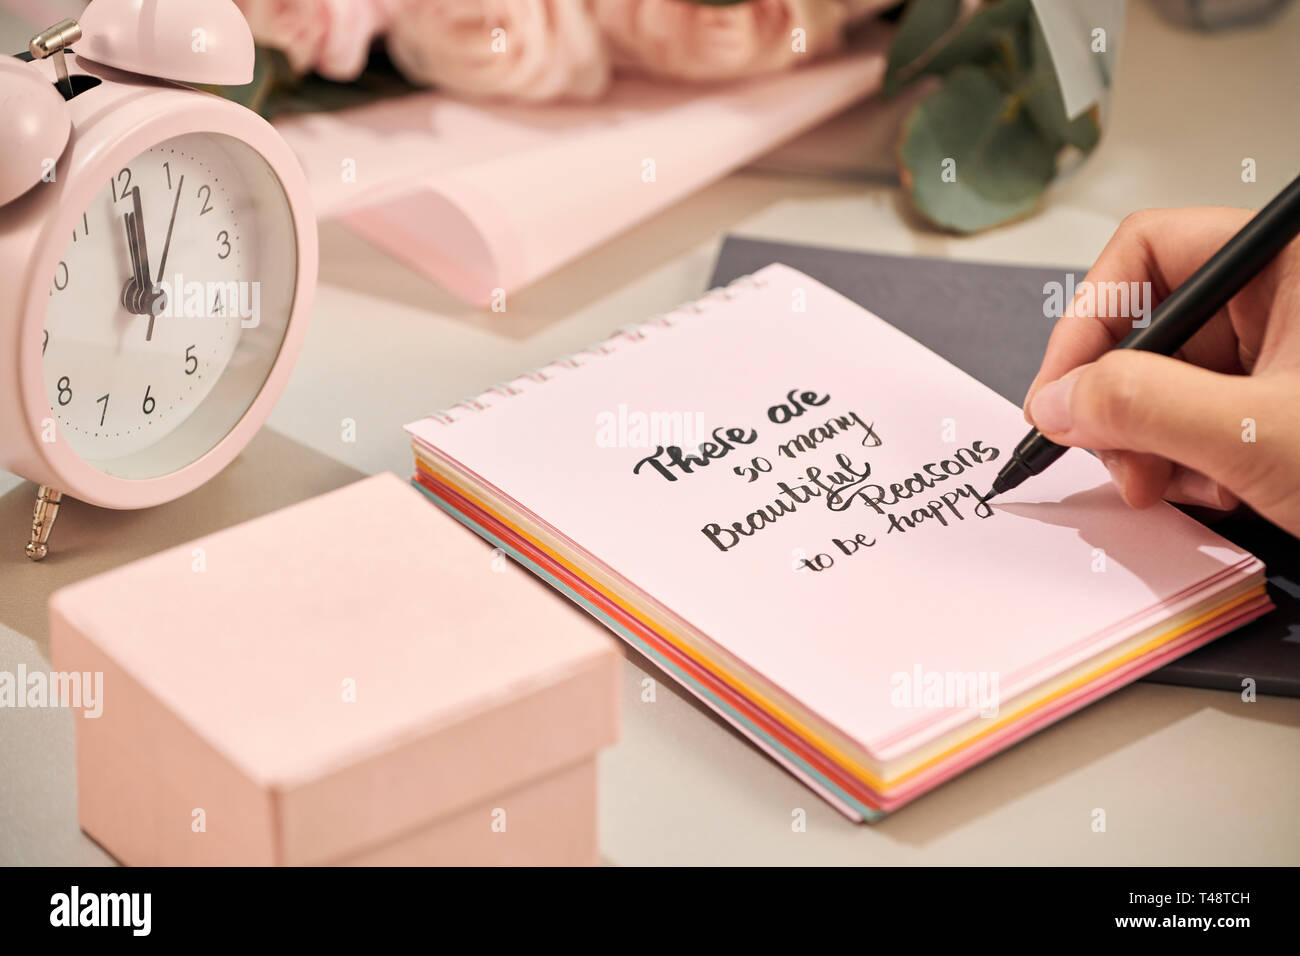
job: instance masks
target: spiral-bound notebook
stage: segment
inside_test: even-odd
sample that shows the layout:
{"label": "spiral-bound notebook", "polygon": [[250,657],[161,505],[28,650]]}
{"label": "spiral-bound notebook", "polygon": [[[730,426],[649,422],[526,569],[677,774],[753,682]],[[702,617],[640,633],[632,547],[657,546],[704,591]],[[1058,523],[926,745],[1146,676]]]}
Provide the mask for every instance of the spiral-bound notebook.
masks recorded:
{"label": "spiral-bound notebook", "polygon": [[692,304],[411,425],[417,488],[604,622],[852,819],[876,819],[1025,736],[1269,609],[1260,561],[1169,506],[1133,513],[1121,502],[1095,458],[1074,450],[1046,473],[990,503],[982,497],[1026,426],[1017,407],[875,316],[794,269],[776,264]]}

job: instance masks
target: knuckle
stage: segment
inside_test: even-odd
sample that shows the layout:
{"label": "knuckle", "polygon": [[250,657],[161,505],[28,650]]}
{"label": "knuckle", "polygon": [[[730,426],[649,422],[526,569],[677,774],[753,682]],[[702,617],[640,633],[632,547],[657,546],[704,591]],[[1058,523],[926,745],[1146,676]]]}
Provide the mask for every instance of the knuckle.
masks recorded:
{"label": "knuckle", "polygon": [[1121,240],[1132,240],[1145,234],[1156,213],[1154,209],[1142,209],[1130,213],[1123,218],[1116,230],[1115,237]]}

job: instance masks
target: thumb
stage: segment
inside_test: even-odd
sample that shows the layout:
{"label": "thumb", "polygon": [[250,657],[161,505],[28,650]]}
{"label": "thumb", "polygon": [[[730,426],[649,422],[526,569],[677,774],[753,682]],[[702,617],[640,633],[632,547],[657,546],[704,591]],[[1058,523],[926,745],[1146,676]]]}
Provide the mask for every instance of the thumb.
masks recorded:
{"label": "thumb", "polygon": [[1164,356],[1131,350],[1116,350],[1056,381],[1042,387],[1033,398],[1028,412],[1036,427],[1056,443],[1102,450],[1125,450],[1157,455],[1206,475],[1244,498],[1258,469],[1261,448],[1248,444],[1245,421],[1260,412],[1259,383],[1250,377],[1217,373]]}

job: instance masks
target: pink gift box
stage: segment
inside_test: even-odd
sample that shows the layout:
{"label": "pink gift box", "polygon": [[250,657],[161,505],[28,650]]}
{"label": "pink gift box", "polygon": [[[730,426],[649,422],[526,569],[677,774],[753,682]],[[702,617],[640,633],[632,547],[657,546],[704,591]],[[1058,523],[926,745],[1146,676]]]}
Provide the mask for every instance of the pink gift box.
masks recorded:
{"label": "pink gift box", "polygon": [[102,715],[75,717],[81,828],[127,864],[589,864],[598,861],[595,753],[617,737],[619,657],[612,639],[599,625],[433,506],[401,480],[386,473],[56,591],[50,603],[52,657],[56,671],[103,672]]}

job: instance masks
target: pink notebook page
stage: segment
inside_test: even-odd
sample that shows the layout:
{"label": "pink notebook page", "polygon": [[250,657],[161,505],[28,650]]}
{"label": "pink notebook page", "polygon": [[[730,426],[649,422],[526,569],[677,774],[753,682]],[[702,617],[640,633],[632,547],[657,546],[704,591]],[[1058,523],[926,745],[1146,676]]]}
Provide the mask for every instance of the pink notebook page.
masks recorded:
{"label": "pink notebook page", "polygon": [[[911,750],[969,718],[968,709],[899,698],[901,675],[936,673],[995,675],[1004,700],[1169,617],[1173,608],[1203,599],[1259,570],[1258,560],[1167,505],[1134,513],[1116,495],[1101,464],[1082,450],[1068,453],[1054,468],[989,506],[978,501],[1027,427],[1015,406],[875,316],[793,269],[774,264],[730,297],[717,296],[611,345],[612,353],[579,356],[580,367],[551,369],[547,381],[517,380],[512,396],[486,396],[484,410],[459,413],[450,425],[432,417],[408,427],[418,439],[473,472],[489,491],[509,497],[610,571],[661,604],[880,759]],[[671,464],[669,443],[694,448],[703,438],[707,464]]]}

